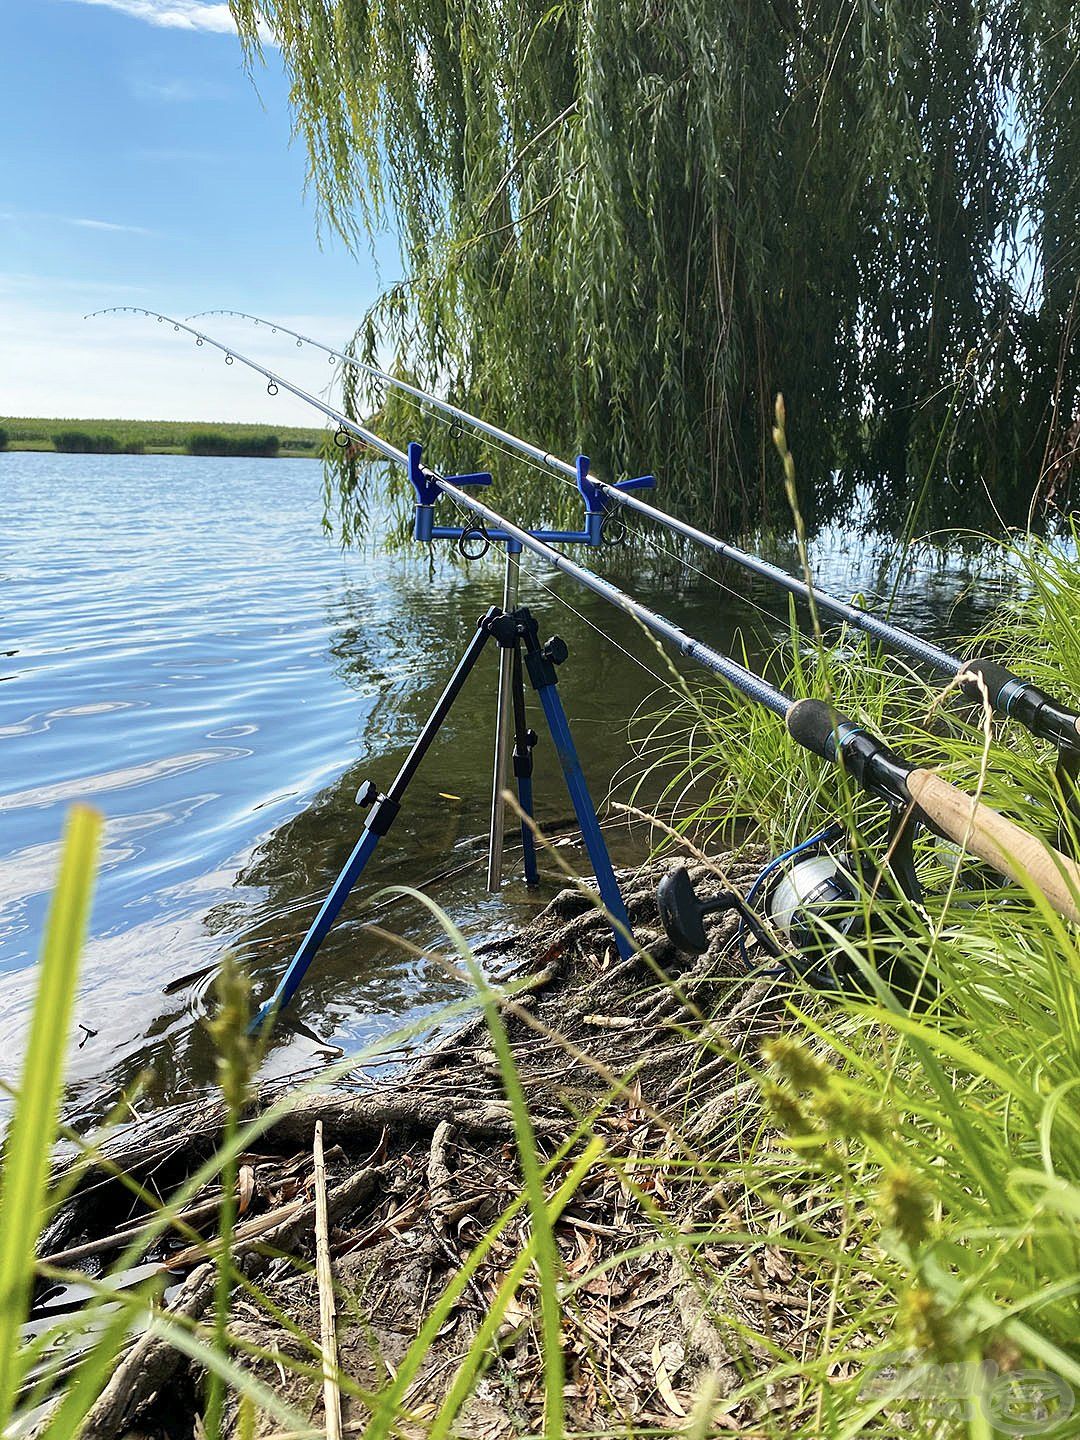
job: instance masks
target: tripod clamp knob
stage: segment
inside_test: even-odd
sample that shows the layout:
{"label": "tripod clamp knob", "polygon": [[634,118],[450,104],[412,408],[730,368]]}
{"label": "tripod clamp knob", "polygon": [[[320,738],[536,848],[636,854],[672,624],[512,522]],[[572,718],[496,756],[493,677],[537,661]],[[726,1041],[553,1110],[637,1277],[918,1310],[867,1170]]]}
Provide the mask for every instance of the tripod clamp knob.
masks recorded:
{"label": "tripod clamp knob", "polygon": [[569,651],[566,642],[556,634],[550,638],[544,645],[541,652],[543,658],[551,664],[557,666],[565,662],[568,657]]}
{"label": "tripod clamp knob", "polygon": [[386,835],[401,809],[400,802],[380,792],[373,781],[367,779],[361,783],[355,798],[357,806],[369,810],[365,825],[365,829],[379,836]]}
{"label": "tripod clamp knob", "polygon": [[379,799],[379,791],[374,781],[368,779],[363,781],[356,792],[355,803],[360,808],[367,809]]}

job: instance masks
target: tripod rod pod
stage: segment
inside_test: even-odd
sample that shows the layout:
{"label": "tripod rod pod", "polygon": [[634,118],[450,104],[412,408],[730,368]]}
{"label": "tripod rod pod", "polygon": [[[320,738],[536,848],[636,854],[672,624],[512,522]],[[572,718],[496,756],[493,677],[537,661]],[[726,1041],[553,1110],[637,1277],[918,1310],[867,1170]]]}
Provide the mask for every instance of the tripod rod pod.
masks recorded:
{"label": "tripod rod pod", "polygon": [[602,902],[610,918],[617,951],[628,959],[636,950],[624,905],[557,688],[556,667],[567,658],[567,646],[557,636],[542,645],[536,619],[524,606],[507,614],[494,605],[478,620],[476,630],[387,792],[382,793],[370,779],[358,789],[357,803],[368,811],[365,823],[357,842],[275,990],[253,1018],[250,1029],[255,1032],[289,1005],[353,887],[399,814],[408,786],[445,721],[488,642],[494,639],[504,653],[510,651],[516,732],[515,761],[527,874],[536,874],[535,844],[530,822],[532,810],[532,752],[537,736],[525,723],[524,673],[538,695],[593,868]]}

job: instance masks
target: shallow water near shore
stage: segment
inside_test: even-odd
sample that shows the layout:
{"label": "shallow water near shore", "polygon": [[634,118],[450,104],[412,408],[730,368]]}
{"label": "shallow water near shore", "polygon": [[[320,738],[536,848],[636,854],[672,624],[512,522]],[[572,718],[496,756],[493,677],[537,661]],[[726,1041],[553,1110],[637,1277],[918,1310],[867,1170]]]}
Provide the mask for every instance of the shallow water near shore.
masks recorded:
{"label": "shallow water near shore", "polygon": [[[257,999],[267,995],[363,824],[352,797],[364,777],[388,785],[484,608],[500,599],[501,563],[496,556],[466,566],[412,554],[345,553],[321,532],[321,466],[314,461],[0,454],[0,683],[0,1077],[15,1080],[33,996],[34,969],[67,806],[83,799],[105,812],[106,839],[79,995],[69,1118],[101,1113],[142,1070],[151,1069],[150,1098],[176,1100],[209,1083],[213,1063],[202,1026],[210,977],[184,981],[234,947],[251,973]],[[496,663],[486,655],[412,786],[405,807],[297,996],[296,1016],[349,1052],[457,996],[452,985],[429,967],[360,929],[370,897],[387,885],[423,886],[475,940],[521,922],[562,883],[550,860],[538,895],[524,891],[509,851],[503,893],[485,894],[484,873]],[[520,596],[571,648],[559,685],[597,804],[629,759],[628,722],[638,710],[659,708],[669,676],[650,639],[624,615],[530,559]],[[763,584],[725,572],[721,585],[658,556],[632,570],[633,593],[721,649],[738,633],[753,658],[786,633],[786,602]],[[998,583],[957,560],[904,580],[894,614],[938,638],[965,632],[995,603]],[[819,582],[842,594],[887,590],[891,579],[863,543],[831,534],[814,551]],[[542,736],[536,764],[537,818],[551,824],[570,812],[551,744]],[[380,921],[420,945],[435,933],[429,914],[405,901]],[[267,1063],[274,1074],[314,1060],[311,1041],[283,1032]],[[643,836],[610,831],[615,860],[643,858]]]}

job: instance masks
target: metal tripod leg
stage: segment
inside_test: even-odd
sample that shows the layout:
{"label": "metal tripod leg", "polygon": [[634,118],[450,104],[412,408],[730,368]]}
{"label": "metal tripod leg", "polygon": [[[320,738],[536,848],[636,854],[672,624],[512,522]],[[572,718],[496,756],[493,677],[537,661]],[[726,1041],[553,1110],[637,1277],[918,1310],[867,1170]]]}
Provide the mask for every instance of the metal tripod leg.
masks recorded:
{"label": "metal tripod leg", "polygon": [[531,823],[533,815],[533,760],[532,751],[537,741],[536,732],[527,726],[520,637],[517,637],[512,648],[512,697],[514,729],[513,769],[517,784],[519,804],[522,813],[521,830],[524,875],[527,886],[533,888],[539,885],[539,877],[535,837]]}
{"label": "metal tripod leg", "polygon": [[301,983],[319,948],[381,839],[389,830],[399,810],[407,788],[491,635],[491,624],[501,612],[492,606],[481,619],[476,632],[460,658],[444,690],[386,794],[381,796],[371,782],[365,782],[358,794],[358,803],[371,806],[364,828],[354,848],[270,999],[258,1011],[249,1028],[254,1031],[287,1006]]}
{"label": "metal tripod leg", "polygon": [[[509,648],[501,648],[498,683],[487,875],[487,890],[494,893],[501,889],[505,822],[505,809],[502,794],[507,782],[512,716],[511,683],[512,656]],[[512,542],[507,544],[505,562],[502,609],[507,615],[516,608],[520,573],[520,545]]]}

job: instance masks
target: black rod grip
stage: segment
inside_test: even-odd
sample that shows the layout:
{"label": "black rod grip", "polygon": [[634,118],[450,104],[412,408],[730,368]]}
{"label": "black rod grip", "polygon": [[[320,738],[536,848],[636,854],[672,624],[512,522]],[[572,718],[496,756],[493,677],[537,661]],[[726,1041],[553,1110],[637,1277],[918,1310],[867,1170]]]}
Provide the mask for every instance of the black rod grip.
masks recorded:
{"label": "black rod grip", "polygon": [[982,702],[983,696],[979,680],[984,683],[991,707],[997,708],[1002,692],[1009,686],[1021,689],[1025,684],[1004,665],[988,657],[975,657],[963,663],[961,687],[964,694],[977,702]]}
{"label": "black rod grip", "polygon": [[1062,747],[1080,749],[1080,713],[1053,699],[1033,683],[1021,680],[1003,665],[989,658],[977,657],[964,663],[960,690],[977,705],[985,703],[979,680],[984,683],[991,708],[999,713],[1010,717],[1029,728],[1033,733]]}
{"label": "black rod grip", "polygon": [[836,751],[836,738],[838,727],[852,723],[826,702],[812,698],[805,698],[795,702],[788,710],[785,719],[789,734],[802,746],[823,759],[834,760]]}

